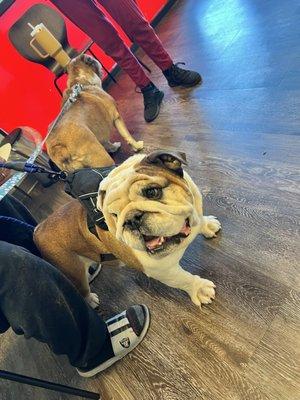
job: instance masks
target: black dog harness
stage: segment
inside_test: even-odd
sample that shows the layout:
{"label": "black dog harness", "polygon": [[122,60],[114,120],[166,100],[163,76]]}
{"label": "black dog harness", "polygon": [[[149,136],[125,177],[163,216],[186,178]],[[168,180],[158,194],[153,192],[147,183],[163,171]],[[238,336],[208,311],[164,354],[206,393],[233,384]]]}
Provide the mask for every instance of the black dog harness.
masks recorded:
{"label": "black dog harness", "polygon": [[109,231],[108,230],[103,213],[97,209],[97,197],[100,183],[116,166],[110,166],[112,167],[94,168],[85,168],[68,173],[65,183],[65,192],[80,201],[81,203],[87,211],[88,221],[88,227],[93,234],[95,226],[97,226],[103,230]]}

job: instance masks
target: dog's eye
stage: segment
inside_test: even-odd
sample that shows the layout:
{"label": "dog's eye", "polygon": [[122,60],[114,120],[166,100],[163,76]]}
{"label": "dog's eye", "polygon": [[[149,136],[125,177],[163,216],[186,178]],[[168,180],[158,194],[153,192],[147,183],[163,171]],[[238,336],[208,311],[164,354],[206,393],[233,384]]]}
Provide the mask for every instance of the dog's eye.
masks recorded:
{"label": "dog's eye", "polygon": [[143,189],[143,195],[149,199],[156,199],[156,200],[161,198],[162,196],[162,188],[158,187],[149,187],[151,188],[147,188]]}

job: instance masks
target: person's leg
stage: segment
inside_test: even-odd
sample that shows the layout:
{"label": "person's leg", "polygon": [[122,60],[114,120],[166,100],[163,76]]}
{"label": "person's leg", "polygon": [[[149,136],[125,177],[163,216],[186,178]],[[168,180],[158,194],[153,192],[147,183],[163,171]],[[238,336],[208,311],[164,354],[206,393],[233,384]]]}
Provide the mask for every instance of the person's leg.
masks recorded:
{"label": "person's leg", "polygon": [[32,253],[40,257],[40,253],[35,244],[33,240],[33,234],[35,227],[25,222],[19,220],[15,218],[7,216],[1,216],[1,208],[0,206],[0,241],[5,241],[9,243],[24,247]]}
{"label": "person's leg", "polygon": [[24,247],[36,255],[40,255],[40,254],[33,241],[33,232],[37,223],[26,207],[18,200],[11,195],[7,194],[0,202],[0,242],[1,240]]}
{"label": "person's leg", "polygon": [[108,12],[113,18],[122,28],[129,38],[141,47],[145,52],[154,62],[159,68],[163,71],[169,68],[174,64],[170,56],[163,46],[159,38],[143,14],[134,0],[97,0]]}
{"label": "person's leg", "polygon": [[147,76],[136,58],[120,37],[116,30],[97,6],[93,0],[50,0],[60,11],[89,36],[91,37],[96,44],[104,50],[106,54],[114,59],[118,64],[131,78],[139,88],[145,87],[150,83],[150,79]]}
{"label": "person's leg", "polygon": [[[100,317],[87,304],[71,283],[56,268],[25,250],[24,248],[0,241],[0,328],[3,333],[10,325],[16,334],[22,334],[27,338],[33,337],[42,342],[47,343],[52,351],[57,354],[67,354],[71,364],[81,370],[83,376],[91,376],[110,365],[125,355],[142,340],[149,325],[149,316],[142,314],[147,309],[140,306],[131,307],[126,313],[127,326],[117,329],[127,336],[128,325],[131,331],[137,332],[128,349],[121,354],[117,353],[119,350],[115,345],[113,337],[118,337]],[[131,324],[128,312],[136,322]],[[140,327],[135,328],[139,323]]]}
{"label": "person's leg", "polygon": [[[24,334],[26,338],[33,337],[48,344],[52,351],[57,354],[66,354],[69,358],[71,364],[75,366],[83,366],[98,355],[105,343],[109,343],[106,325],[87,304],[69,281],[54,267],[21,247],[4,242],[0,242],[0,310],[16,334]],[[108,347],[107,351],[113,351]]]}
{"label": "person's leg", "polygon": [[[33,233],[37,223],[27,208],[17,199],[10,195],[6,195],[0,202],[0,239],[9,243],[24,247],[35,255],[40,256],[40,253],[33,240]],[[91,283],[98,275],[101,269],[101,264],[96,263],[92,263],[88,271],[89,275],[89,283]]]}
{"label": "person's leg", "polygon": [[136,43],[137,43],[162,71],[168,82],[171,87],[180,86],[187,87],[191,87],[201,83],[202,79],[200,74],[197,72],[183,69],[177,65],[181,63],[174,64],[169,54],[168,54],[154,30],[143,15],[135,0],[116,0],[112,1],[108,0],[96,0],[105,7],[111,15],[120,25],[128,36]]}
{"label": "person's leg", "polygon": [[37,224],[36,220],[33,217],[27,208],[17,199],[9,194],[7,194],[0,202],[0,215],[3,216],[12,217],[24,222],[35,227]]}
{"label": "person's leg", "polygon": [[147,76],[136,58],[122,40],[113,26],[107,19],[100,9],[96,5],[94,0],[50,0],[55,5],[76,25],[92,38],[96,44],[104,50],[106,54],[113,58],[119,65],[131,78],[142,91],[144,99],[144,116],[147,123],[153,120],[158,116],[160,109],[160,105],[164,96],[163,92],[159,91]]}

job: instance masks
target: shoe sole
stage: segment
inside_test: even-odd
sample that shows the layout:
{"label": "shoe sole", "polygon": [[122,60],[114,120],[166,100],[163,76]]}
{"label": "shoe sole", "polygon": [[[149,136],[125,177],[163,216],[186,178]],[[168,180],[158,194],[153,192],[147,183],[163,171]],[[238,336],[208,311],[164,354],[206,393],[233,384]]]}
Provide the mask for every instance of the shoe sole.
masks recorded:
{"label": "shoe sole", "polygon": [[180,87],[187,88],[194,87],[203,83],[202,77],[198,82],[191,84],[185,84],[187,85],[181,84],[169,84],[170,87]]}
{"label": "shoe sole", "polygon": [[141,343],[144,338],[145,337],[150,325],[150,312],[147,306],[143,305],[140,305],[144,308],[146,321],[145,325],[137,342],[136,343],[129,352],[123,354],[118,356],[113,357],[102,364],[93,369],[89,371],[84,372],[77,369],[78,374],[82,377],[88,378],[93,376],[105,370],[130,353]]}
{"label": "shoe sole", "polygon": [[162,92],[161,92],[159,100],[158,109],[156,113],[153,118],[149,119],[145,119],[145,121],[149,123],[150,122],[151,122],[156,119],[160,112],[160,106],[162,101],[164,97],[164,93]]}

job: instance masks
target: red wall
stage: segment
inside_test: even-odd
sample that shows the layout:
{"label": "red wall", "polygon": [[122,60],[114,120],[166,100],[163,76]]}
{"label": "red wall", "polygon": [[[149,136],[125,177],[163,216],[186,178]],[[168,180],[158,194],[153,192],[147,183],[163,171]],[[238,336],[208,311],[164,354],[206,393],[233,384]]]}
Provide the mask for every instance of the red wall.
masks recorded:
{"label": "red wall", "polygon": [[[61,99],[53,84],[54,75],[44,67],[26,60],[16,51],[10,42],[8,36],[9,27],[32,5],[38,3],[43,3],[55,8],[48,0],[17,0],[0,18],[0,108],[0,127],[8,132],[18,126],[30,126],[38,130],[43,136],[45,135],[49,124],[59,112]],[[69,41],[72,47],[79,49],[83,47],[88,37],[66,18],[67,29]],[[137,0],[147,18],[151,20],[168,0]],[[105,67],[110,70],[114,64],[113,60],[106,56],[102,50],[95,45],[91,48]],[[119,27],[117,27],[120,34],[125,40],[127,44],[131,43]],[[60,87],[64,88],[65,78],[60,78]]]}

